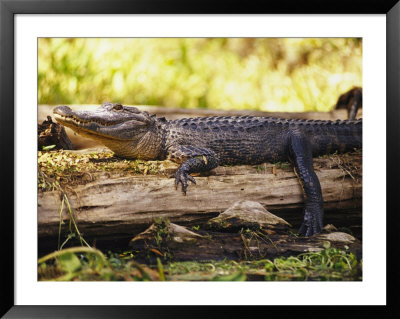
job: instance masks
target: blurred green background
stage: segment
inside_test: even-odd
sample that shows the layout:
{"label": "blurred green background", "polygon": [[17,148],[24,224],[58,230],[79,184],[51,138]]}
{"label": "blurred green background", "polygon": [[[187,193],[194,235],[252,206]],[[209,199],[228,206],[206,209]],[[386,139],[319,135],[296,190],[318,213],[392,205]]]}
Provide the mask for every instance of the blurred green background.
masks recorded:
{"label": "blurred green background", "polygon": [[354,86],[362,86],[362,41],[358,38],[172,38],[40,38],[38,42],[38,94],[39,104],[100,104],[105,101],[118,102],[128,105],[153,105],[171,107],[223,109],[227,110],[246,109],[276,112],[330,111],[340,95]]}

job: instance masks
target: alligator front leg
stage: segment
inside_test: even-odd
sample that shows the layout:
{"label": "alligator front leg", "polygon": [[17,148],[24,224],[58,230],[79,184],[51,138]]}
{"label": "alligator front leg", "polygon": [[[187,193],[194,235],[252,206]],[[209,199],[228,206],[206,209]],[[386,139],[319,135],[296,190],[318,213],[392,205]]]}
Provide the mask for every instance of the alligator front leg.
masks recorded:
{"label": "alligator front leg", "polygon": [[182,186],[182,191],[186,196],[186,192],[188,185],[188,180],[195,184],[197,183],[194,178],[189,174],[194,173],[208,171],[218,166],[218,160],[216,154],[210,150],[205,148],[196,147],[188,145],[181,146],[171,147],[168,152],[169,153],[167,158],[171,160],[176,162],[181,163],[176,173],[171,176],[175,178],[175,183],[176,189],[181,182]]}
{"label": "alligator front leg", "polygon": [[313,167],[313,163],[311,145],[307,138],[300,135],[300,134],[295,133],[290,135],[289,154],[290,160],[294,163],[295,171],[301,183],[305,196],[304,220],[298,232],[301,235],[310,236],[320,232],[323,227],[323,198],[320,183]]}

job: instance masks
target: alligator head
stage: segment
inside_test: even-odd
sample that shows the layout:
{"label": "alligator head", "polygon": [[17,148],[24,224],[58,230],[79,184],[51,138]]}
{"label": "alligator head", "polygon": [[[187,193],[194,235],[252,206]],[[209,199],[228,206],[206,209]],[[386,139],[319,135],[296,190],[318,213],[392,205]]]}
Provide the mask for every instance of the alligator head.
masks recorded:
{"label": "alligator head", "polygon": [[[69,107],[64,105],[58,106],[53,110],[54,118],[61,124],[70,128],[77,133],[84,136],[95,140],[103,144],[108,147],[120,156],[130,158],[138,158],[145,159],[154,158],[157,146],[155,139],[158,139],[156,132],[157,124],[157,120],[154,115],[150,116],[147,112],[143,112],[135,107],[130,107],[106,102],[94,111],[74,111]],[[147,144],[154,144],[152,146]]]}

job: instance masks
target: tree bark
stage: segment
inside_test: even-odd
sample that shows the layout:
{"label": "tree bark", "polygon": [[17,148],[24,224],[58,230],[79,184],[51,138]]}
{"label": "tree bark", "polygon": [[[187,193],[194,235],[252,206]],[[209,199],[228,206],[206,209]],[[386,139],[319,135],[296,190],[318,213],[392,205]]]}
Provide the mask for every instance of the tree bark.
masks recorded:
{"label": "tree bark", "polygon": [[38,124],[38,150],[42,150],[45,147],[49,146],[55,149],[59,149],[72,150],[73,148],[72,144],[66,133],[65,129],[62,125],[53,122],[51,116],[47,116],[47,120],[45,120],[40,124]]}
{"label": "tree bark", "polygon": [[[115,177],[108,177],[107,173],[98,173],[91,182],[64,189],[72,208],[78,228],[85,238],[119,238],[132,236],[145,229],[158,217],[166,218],[175,223],[183,225],[199,225],[227,209],[237,200],[250,200],[259,202],[271,212],[285,219],[295,227],[302,221],[303,192],[291,165],[262,164],[257,166],[218,167],[205,176],[195,176],[198,185],[189,185],[186,197],[179,189],[175,190],[173,179],[166,177],[174,169],[168,168],[159,175],[142,175]],[[325,223],[332,223],[338,226],[336,221],[342,222],[346,225],[360,220],[362,203],[362,156],[358,153],[328,156],[314,159],[314,167],[322,187],[325,211]],[[57,237],[59,233],[61,198],[61,191],[38,192],[38,237]],[[65,204],[62,214],[62,233],[66,232],[69,226],[70,212]]]}

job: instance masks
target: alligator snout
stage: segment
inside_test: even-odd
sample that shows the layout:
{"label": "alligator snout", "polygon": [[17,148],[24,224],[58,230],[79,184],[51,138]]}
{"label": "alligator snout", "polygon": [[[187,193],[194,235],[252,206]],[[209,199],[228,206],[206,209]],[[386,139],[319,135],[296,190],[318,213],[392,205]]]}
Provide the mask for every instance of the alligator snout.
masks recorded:
{"label": "alligator snout", "polygon": [[53,109],[53,113],[56,114],[64,116],[71,116],[73,113],[70,107],[69,107],[65,105],[61,105],[59,106],[58,106]]}

